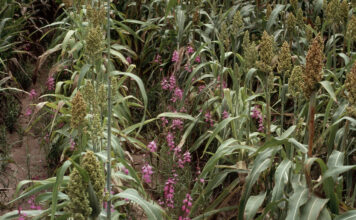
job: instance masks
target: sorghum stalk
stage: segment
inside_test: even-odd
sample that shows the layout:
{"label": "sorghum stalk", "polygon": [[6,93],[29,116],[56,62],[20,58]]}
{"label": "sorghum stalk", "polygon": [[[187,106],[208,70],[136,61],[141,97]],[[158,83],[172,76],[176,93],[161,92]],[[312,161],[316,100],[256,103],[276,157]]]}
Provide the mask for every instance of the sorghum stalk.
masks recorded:
{"label": "sorghum stalk", "polygon": [[308,116],[309,114],[309,120],[308,124],[309,128],[308,127],[309,132],[308,147],[308,157],[312,157],[312,151],[314,135],[314,118],[315,114],[316,96],[316,92],[314,91],[311,96],[309,102],[309,111]]}
{"label": "sorghum stalk", "polygon": [[[111,100],[111,83],[110,76],[109,78],[111,68],[110,63],[110,32],[110,0],[107,0],[107,68],[106,79],[108,86],[108,115],[108,119],[107,144],[107,183],[106,188],[108,193],[112,192],[111,191],[111,115],[112,111]],[[108,199],[107,204],[107,219],[111,220],[111,201],[112,200]]]}
{"label": "sorghum stalk", "polygon": [[305,96],[309,101],[308,123],[309,125],[308,134],[309,132],[308,145],[309,148],[308,153],[309,158],[312,156],[312,152],[314,133],[314,124],[315,108],[316,100],[317,84],[321,81],[322,77],[323,59],[324,59],[323,48],[324,48],[323,41],[320,35],[317,35],[314,39],[311,45],[310,45],[306,59],[306,67],[303,76],[304,81],[303,90]]}

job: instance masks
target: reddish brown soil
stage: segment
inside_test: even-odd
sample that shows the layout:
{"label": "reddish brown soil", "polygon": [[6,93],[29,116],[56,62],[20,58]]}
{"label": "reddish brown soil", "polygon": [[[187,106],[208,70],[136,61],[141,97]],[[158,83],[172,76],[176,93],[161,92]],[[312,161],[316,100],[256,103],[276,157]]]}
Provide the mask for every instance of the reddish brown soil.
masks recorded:
{"label": "reddish brown soil", "polygon": [[[6,204],[13,199],[18,183],[23,180],[36,179],[43,179],[47,178],[46,158],[46,154],[44,150],[40,145],[42,138],[39,133],[40,124],[36,124],[32,127],[31,126],[36,119],[36,115],[25,116],[27,109],[34,103],[39,102],[35,100],[31,100],[30,96],[24,93],[20,95],[21,109],[21,114],[17,122],[16,129],[18,131],[7,135],[7,142],[10,146],[12,163],[7,166],[6,170],[0,173],[0,178],[6,181],[6,185],[0,184],[0,188],[2,192],[0,196],[0,208],[5,205],[5,209],[0,210],[0,216],[11,210],[16,210],[20,205],[24,209],[28,208],[29,206],[25,200],[14,204]],[[36,84],[31,87],[29,91],[34,88],[39,95],[45,89],[47,74],[45,73],[40,75],[40,77]],[[29,126],[31,129],[28,130]]]}

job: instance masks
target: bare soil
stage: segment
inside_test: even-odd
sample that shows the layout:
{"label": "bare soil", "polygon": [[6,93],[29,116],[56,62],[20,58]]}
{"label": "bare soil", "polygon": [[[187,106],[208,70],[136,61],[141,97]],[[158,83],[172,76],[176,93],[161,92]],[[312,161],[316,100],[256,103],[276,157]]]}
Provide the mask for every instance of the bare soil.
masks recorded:
{"label": "bare soil", "polygon": [[[7,134],[7,143],[10,145],[12,162],[9,164],[4,172],[0,174],[0,178],[5,181],[5,185],[0,182],[0,188],[1,192],[0,197],[0,216],[11,210],[17,210],[20,205],[23,209],[27,209],[30,205],[25,201],[21,201],[11,204],[6,204],[14,198],[18,183],[23,180],[38,180],[47,178],[46,152],[41,147],[41,142],[42,138],[38,131],[38,124],[31,126],[36,119],[36,115],[31,115],[27,116],[26,112],[37,100],[32,100],[30,96],[24,93],[20,95],[21,113],[17,122],[16,131]],[[40,75],[37,83],[28,90],[35,89],[38,95],[45,90],[47,75],[46,73]]]}

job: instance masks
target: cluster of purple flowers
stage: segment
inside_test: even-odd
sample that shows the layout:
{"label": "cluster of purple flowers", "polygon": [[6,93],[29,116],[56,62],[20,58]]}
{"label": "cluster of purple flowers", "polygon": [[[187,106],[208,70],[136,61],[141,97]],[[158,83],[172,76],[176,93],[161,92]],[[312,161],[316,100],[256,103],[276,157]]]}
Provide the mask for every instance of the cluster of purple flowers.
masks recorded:
{"label": "cluster of purple flowers", "polygon": [[258,106],[254,106],[253,110],[252,111],[252,116],[250,116],[254,119],[258,120],[258,130],[259,132],[263,132],[264,131],[263,118],[262,114]]}
{"label": "cluster of purple flowers", "polygon": [[165,183],[164,192],[164,196],[165,200],[164,203],[167,207],[172,208],[174,208],[174,199],[175,189],[174,187],[176,183],[176,179],[177,173],[176,175],[175,173],[173,178],[168,178],[166,182]]}
{"label": "cluster of purple flowers", "polygon": [[146,183],[151,183],[151,176],[153,173],[152,167],[148,164],[147,164],[143,166],[142,169],[143,178]]}
{"label": "cluster of purple flowers", "polygon": [[189,216],[190,212],[190,209],[192,205],[192,198],[190,194],[186,194],[186,196],[184,200],[183,201],[182,209],[183,213],[183,216],[179,216],[179,219],[177,220],[190,220]]}
{"label": "cluster of purple flowers", "polygon": [[47,88],[49,91],[53,91],[55,88],[55,79],[51,76],[47,79],[46,86],[47,84]]}

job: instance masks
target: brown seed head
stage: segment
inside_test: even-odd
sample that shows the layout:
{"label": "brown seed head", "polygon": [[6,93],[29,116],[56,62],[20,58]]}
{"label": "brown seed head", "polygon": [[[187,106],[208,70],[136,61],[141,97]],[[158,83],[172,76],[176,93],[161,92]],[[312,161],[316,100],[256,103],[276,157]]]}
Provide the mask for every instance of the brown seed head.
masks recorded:
{"label": "brown seed head", "polygon": [[283,74],[286,76],[288,76],[292,68],[292,62],[290,50],[289,44],[285,41],[282,46],[278,57],[278,65],[277,67],[278,73]]}
{"label": "brown seed head", "polygon": [[236,34],[241,30],[244,28],[244,23],[242,17],[240,13],[240,11],[236,11],[235,15],[233,17],[232,27],[232,31],[235,35]]}
{"label": "brown seed head", "polygon": [[352,105],[356,105],[356,61],[355,61],[352,67],[350,72],[346,75],[345,86],[346,89],[348,93],[347,96],[348,100],[351,106]]}
{"label": "brown seed head", "polygon": [[356,17],[354,14],[348,22],[347,28],[346,39],[352,42],[356,41]]}
{"label": "brown seed head", "polygon": [[265,30],[264,33],[263,33],[260,45],[259,54],[259,58],[260,60],[256,62],[257,65],[260,70],[261,71],[267,73],[273,72],[272,71],[274,66],[272,62],[272,60],[274,56],[274,40],[272,36],[268,35],[268,34]]}
{"label": "brown seed head", "polygon": [[71,120],[71,127],[74,128],[78,128],[83,122],[86,115],[86,108],[87,106],[84,100],[82,95],[81,95],[80,91],[78,91],[72,100]]}
{"label": "brown seed head", "polygon": [[322,77],[322,72],[324,56],[323,52],[324,46],[323,41],[319,33],[314,39],[312,43],[309,47],[309,48],[306,59],[306,66],[305,71],[303,75],[304,83],[303,87],[304,95],[308,98],[309,98],[312,92],[316,90],[317,84],[321,81]]}
{"label": "brown seed head", "polygon": [[289,13],[287,19],[286,23],[287,25],[287,30],[290,35],[291,35],[292,37],[295,32],[296,22],[297,22],[295,17],[293,13]]}
{"label": "brown seed head", "polygon": [[303,78],[303,67],[301,66],[296,66],[294,67],[288,82],[288,90],[291,95],[296,98],[302,93]]}

